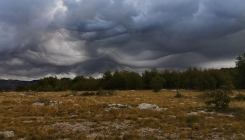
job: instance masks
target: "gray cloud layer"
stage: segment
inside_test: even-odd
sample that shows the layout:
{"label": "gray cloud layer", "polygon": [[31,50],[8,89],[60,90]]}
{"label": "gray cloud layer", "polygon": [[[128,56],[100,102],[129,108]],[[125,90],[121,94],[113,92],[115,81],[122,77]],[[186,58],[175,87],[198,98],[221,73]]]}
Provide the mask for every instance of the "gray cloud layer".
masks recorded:
{"label": "gray cloud layer", "polygon": [[143,69],[154,68],[165,68],[184,69],[188,67],[209,68],[229,67],[234,66],[234,58],[245,51],[245,0],[226,1],[222,0],[127,0],[23,0],[19,1],[13,0],[0,0],[0,78],[34,79],[39,77],[55,75],[58,76],[73,76],[78,74],[89,75],[96,75],[107,70],[122,70],[122,69],[139,71]]}

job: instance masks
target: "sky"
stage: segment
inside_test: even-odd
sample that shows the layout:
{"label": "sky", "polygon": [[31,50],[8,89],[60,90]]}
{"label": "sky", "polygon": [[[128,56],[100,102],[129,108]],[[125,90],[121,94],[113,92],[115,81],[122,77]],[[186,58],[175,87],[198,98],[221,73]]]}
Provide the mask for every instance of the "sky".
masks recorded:
{"label": "sky", "polygon": [[169,69],[184,70],[190,67],[203,68],[212,68],[235,67],[235,57],[245,52],[245,0],[0,0],[0,79],[8,79],[31,80],[49,76],[64,77],[73,77],[80,75],[98,77],[106,71],[127,70],[141,72],[147,69],[156,68],[160,70]]}

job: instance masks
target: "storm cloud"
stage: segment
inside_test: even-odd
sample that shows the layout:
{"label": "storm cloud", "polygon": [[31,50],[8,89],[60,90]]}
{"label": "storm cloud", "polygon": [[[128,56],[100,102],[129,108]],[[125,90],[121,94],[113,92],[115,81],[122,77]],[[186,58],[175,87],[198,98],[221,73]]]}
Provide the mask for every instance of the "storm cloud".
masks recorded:
{"label": "storm cloud", "polygon": [[127,0],[18,0],[0,0],[0,78],[4,78],[28,80],[35,79],[46,76],[69,77],[73,77],[80,74],[88,76],[97,76],[107,70],[131,70],[140,71],[146,69],[156,68],[161,69],[178,69],[182,70],[189,67],[206,68],[234,67],[236,57],[245,51],[245,0],[226,1],[222,0]]}

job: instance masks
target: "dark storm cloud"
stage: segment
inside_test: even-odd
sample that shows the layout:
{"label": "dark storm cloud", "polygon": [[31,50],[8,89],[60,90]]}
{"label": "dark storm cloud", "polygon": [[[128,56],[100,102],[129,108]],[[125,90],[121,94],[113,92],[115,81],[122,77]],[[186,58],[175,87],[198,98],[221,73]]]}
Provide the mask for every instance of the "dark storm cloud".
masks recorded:
{"label": "dark storm cloud", "polygon": [[19,1],[13,0],[0,0],[0,70],[2,78],[34,79],[39,77],[55,75],[60,76],[68,76],[72,77],[77,74],[90,75],[95,75],[108,70],[121,70],[123,69],[141,71],[142,69],[155,68],[161,69],[165,68],[184,69],[190,67],[206,68],[218,67],[229,67],[234,66],[234,58],[245,51],[245,0],[226,1],[220,0],[125,0],[23,0]]}

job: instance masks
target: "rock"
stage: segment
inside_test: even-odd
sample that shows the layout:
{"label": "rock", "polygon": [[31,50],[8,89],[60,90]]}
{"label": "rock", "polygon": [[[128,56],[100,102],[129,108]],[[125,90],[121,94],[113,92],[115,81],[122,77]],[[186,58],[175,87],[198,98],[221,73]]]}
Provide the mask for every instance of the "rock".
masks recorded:
{"label": "rock", "polygon": [[207,114],[207,112],[203,111],[198,111],[198,113]]}
{"label": "rock", "polygon": [[78,104],[74,104],[74,106],[81,106]]}
{"label": "rock", "polygon": [[46,104],[44,103],[36,102],[31,105],[40,106],[44,106]]}
{"label": "rock", "polygon": [[196,112],[189,112],[191,113],[187,113],[187,115],[198,115],[198,113]]}
{"label": "rock", "polygon": [[170,138],[173,139],[179,139],[179,136],[181,136],[177,133],[172,133],[171,135],[170,133]]}
{"label": "rock", "polygon": [[111,108],[109,109],[115,109],[128,108],[132,109],[132,107],[127,105],[119,104],[109,104],[107,105]]}
{"label": "rock", "polygon": [[2,135],[4,139],[9,138],[13,138],[14,136],[14,132],[12,131],[6,131],[2,133]]}
{"label": "rock", "polygon": [[144,110],[148,109],[152,110],[156,109],[157,110],[161,110],[157,105],[153,104],[141,103],[143,104],[139,104],[138,107],[139,109]]}
{"label": "rock", "polygon": [[173,119],[176,119],[176,116],[170,115],[167,116],[171,118]]}

